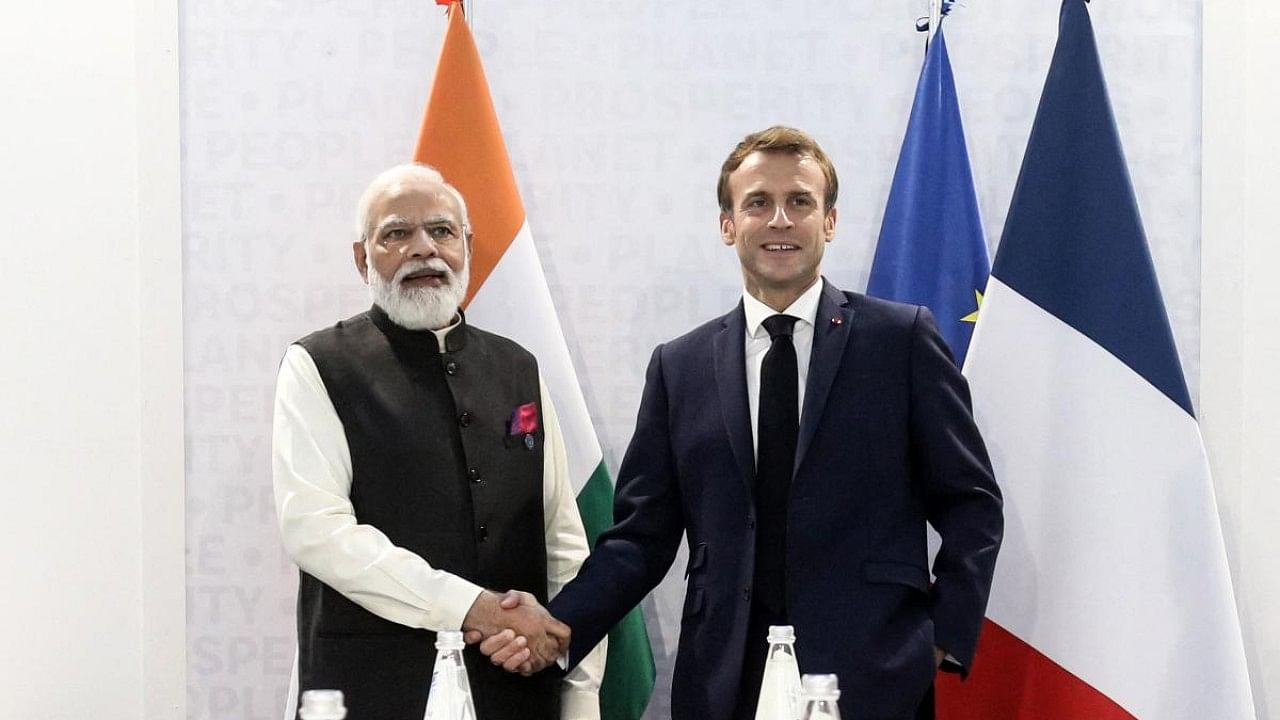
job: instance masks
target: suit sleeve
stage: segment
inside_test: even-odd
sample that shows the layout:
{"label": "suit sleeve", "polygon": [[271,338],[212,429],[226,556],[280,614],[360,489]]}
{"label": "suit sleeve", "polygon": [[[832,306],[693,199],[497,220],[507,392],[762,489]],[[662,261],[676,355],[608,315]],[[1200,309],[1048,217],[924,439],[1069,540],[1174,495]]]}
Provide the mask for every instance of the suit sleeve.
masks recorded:
{"label": "suit sleeve", "polygon": [[912,332],[910,422],[913,466],[916,479],[923,486],[928,520],[943,540],[932,569],[936,579],[930,594],[936,644],[958,662],[964,675],[971,666],[985,611],[1003,530],[1002,500],[984,442],[973,419],[971,398],[967,382],[955,365],[928,309],[918,308]]}
{"label": "suit sleeve", "polygon": [[667,391],[663,370],[662,345],[652,353],[634,433],[624,457],[615,490],[614,526],[603,533],[575,579],[549,603],[549,611],[572,628],[570,659],[571,667],[590,652],[622,617],[635,606],[660,582],[673,562],[684,528],[680,494],[671,447]]}

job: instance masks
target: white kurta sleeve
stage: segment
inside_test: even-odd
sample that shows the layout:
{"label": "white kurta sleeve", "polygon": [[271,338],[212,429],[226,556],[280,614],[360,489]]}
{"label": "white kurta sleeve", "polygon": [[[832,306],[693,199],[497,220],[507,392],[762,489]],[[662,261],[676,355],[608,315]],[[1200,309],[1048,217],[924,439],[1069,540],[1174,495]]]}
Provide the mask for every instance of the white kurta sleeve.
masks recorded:
{"label": "white kurta sleeve", "polygon": [[[569,471],[564,441],[552,402],[542,382],[541,400],[544,429],[544,513],[548,576],[548,598],[554,598],[567,583],[574,578],[589,552],[585,531],[579,513]],[[596,720],[600,719],[599,690],[604,671],[607,643],[607,637],[566,676],[561,691],[561,720]]]}
{"label": "white kurta sleeve", "polygon": [[458,576],[432,567],[426,559],[395,544],[379,529],[359,522],[349,498],[352,476],[352,464],[344,429],[311,356],[302,346],[292,345],[286,353],[278,375],[273,420],[273,479],[276,508],[286,551],[300,568],[374,614],[404,625],[436,631],[458,629],[482,588]]}

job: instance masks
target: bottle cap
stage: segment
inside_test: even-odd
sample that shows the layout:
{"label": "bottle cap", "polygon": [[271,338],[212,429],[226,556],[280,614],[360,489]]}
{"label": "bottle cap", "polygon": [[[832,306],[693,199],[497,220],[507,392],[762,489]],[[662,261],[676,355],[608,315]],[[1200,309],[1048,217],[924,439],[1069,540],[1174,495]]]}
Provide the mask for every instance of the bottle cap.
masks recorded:
{"label": "bottle cap", "polygon": [[435,645],[438,650],[462,650],[465,644],[462,631],[438,631]]}
{"label": "bottle cap", "polygon": [[795,640],[795,634],[794,627],[790,625],[770,625],[768,631],[767,642],[771,644],[778,643],[789,642],[793,643]]}
{"label": "bottle cap", "polygon": [[338,718],[345,718],[347,710],[344,705],[344,697],[342,692],[338,690],[308,690],[303,692],[301,698],[302,704],[299,713],[302,720]]}
{"label": "bottle cap", "polygon": [[833,700],[838,699],[840,693],[838,687],[838,677],[834,674],[804,674],[802,678],[802,691],[805,696],[811,698]]}

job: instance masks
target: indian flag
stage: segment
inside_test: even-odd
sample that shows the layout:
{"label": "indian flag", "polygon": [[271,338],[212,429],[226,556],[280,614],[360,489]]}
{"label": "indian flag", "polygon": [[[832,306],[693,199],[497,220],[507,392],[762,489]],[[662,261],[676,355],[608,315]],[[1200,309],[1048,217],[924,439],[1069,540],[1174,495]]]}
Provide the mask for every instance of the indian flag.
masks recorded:
{"label": "indian flag", "polygon": [[[535,355],[558,414],[580,510],[591,546],[612,521],[613,488],[535,247],[474,40],[457,2],[450,5],[447,29],[414,158],[437,168],[466,198],[475,239],[471,261],[471,284],[465,306],[475,324],[517,341]],[[654,661],[642,617],[637,607],[610,633],[605,677],[601,691],[602,720],[633,720],[642,716],[654,683]]]}

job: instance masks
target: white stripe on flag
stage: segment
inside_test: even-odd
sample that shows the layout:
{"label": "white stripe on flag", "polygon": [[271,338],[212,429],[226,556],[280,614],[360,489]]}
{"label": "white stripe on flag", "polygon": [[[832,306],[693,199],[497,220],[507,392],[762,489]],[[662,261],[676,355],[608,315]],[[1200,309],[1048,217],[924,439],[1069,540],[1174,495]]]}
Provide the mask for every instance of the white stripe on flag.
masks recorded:
{"label": "white stripe on flag", "polygon": [[1196,420],[1106,350],[993,277],[989,282],[980,321],[965,370],[975,397],[975,415],[986,439],[1006,503],[1006,533],[989,608],[989,617],[1140,718],[1240,718],[1253,716],[1236,614],[1206,459]]}
{"label": "white stripe on flag", "polygon": [[602,452],[566,344],[528,224],[526,219],[516,236],[468,307],[468,321],[477,327],[515,340],[536,356],[541,374],[548,386],[563,434],[569,461],[569,470],[575,493],[581,490],[602,459]]}

